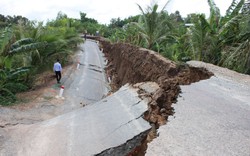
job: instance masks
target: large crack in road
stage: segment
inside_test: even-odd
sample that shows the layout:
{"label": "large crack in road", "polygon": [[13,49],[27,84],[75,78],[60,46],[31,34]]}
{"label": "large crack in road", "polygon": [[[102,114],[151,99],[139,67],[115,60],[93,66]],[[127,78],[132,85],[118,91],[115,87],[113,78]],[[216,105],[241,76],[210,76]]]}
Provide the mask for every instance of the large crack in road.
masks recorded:
{"label": "large crack in road", "polygon": [[[146,96],[142,93],[139,93],[142,99],[149,99],[152,101],[148,103],[148,110],[144,114],[144,119],[149,122],[151,126],[151,130],[146,132],[148,134],[144,134],[143,142],[138,146],[134,149],[130,151],[129,155],[145,155],[147,147],[147,143],[151,141],[157,136],[157,129],[162,125],[166,124],[168,117],[174,113],[173,109],[172,104],[176,102],[180,92],[180,85],[188,85],[194,82],[210,78],[213,74],[204,68],[200,68],[190,67],[186,65],[177,66],[174,62],[167,60],[154,52],[127,44],[123,44],[119,43],[115,44],[111,44],[111,43],[102,38],[97,38],[100,42],[106,56],[108,60],[107,69],[106,69],[108,77],[110,77],[112,89],[115,90],[123,85],[127,83],[133,84],[146,82],[151,81],[160,85],[160,89],[155,92],[153,96]],[[107,150],[107,152],[111,150]]]}
{"label": "large crack in road", "polygon": [[[66,88],[64,102],[59,107],[52,103],[43,103],[37,107],[48,110],[44,105],[54,106],[53,108],[54,116],[61,115],[54,119],[53,115],[48,118],[41,118],[46,121],[27,124],[19,124],[8,128],[2,127],[10,134],[10,138],[5,137],[4,142],[1,146],[3,155],[87,155],[145,155],[146,143],[155,137],[157,128],[166,123],[168,116],[173,114],[172,104],[176,99],[180,91],[179,84],[189,84],[194,81],[198,81],[201,79],[208,78],[211,74],[203,69],[184,67],[180,68],[171,62],[166,61],[149,51],[149,53],[143,49],[141,54],[146,55],[147,60],[142,60],[134,62],[134,58],[126,58],[126,57],[138,52],[134,47],[128,47],[132,53],[129,55],[119,54],[113,56],[124,56],[125,58],[115,58],[110,57],[114,51],[120,51],[124,53],[125,46],[117,46],[124,49],[118,49],[114,46],[113,51],[109,51],[109,55],[105,57],[109,60],[106,70],[108,77],[112,77],[111,85],[114,91],[126,83],[135,84],[129,89],[121,89],[103,101],[100,101],[108,91],[104,73],[98,71],[103,71],[104,67],[104,62],[100,55],[95,52],[100,52],[98,47],[93,47],[96,42],[89,40],[79,55],[78,62],[82,62],[79,68],[76,72],[70,72],[69,76],[65,76],[63,82]],[[113,110],[111,98],[118,100],[116,103],[121,106],[118,110]],[[110,64],[116,63],[115,65],[122,68],[111,68]],[[97,110],[87,111],[90,108],[95,108],[96,106],[101,107]],[[126,93],[136,89],[137,91],[132,94]],[[128,59],[132,59],[132,62],[123,62]],[[133,64],[138,65],[136,68],[131,67]],[[137,96],[139,99],[130,101]],[[27,113],[24,118],[30,118]],[[103,129],[102,134],[97,130]],[[94,52],[88,53],[91,48]],[[45,111],[38,113],[44,115]],[[79,146],[84,146],[87,148],[79,148]],[[158,61],[162,64],[155,65]],[[103,103],[103,106],[99,106],[99,103]],[[54,147],[58,144],[62,147]],[[147,72],[145,76],[142,72]],[[134,112],[132,108],[137,108]],[[105,51],[109,50],[106,46]],[[84,145],[88,142],[89,146]],[[86,107],[80,109],[83,105]],[[124,94],[119,93],[126,91]],[[132,74],[136,72],[138,75]],[[41,121],[40,117],[37,121]],[[12,125],[8,123],[4,125]],[[11,147],[13,143],[16,145]],[[104,141],[102,145],[99,144]]]}
{"label": "large crack in road", "polygon": [[[151,51],[130,45],[121,43],[113,44],[101,38],[94,38],[99,40],[100,46],[99,48],[94,40],[87,40],[87,44],[83,47],[79,55],[81,59],[77,58],[80,63],[79,69],[68,75],[67,79],[64,83],[66,87],[65,96],[65,100],[55,102],[49,105],[53,106],[53,115],[49,111],[45,118],[36,118],[38,122],[31,125],[15,124],[19,122],[4,122],[0,131],[1,135],[0,142],[1,155],[89,155],[133,155],[140,156],[145,155],[147,148],[147,144],[158,136],[157,129],[161,126],[166,124],[169,117],[174,114],[173,104],[177,102],[177,99],[181,92],[181,85],[186,85],[210,78],[214,74],[203,68],[186,65],[178,65],[171,61],[166,59]],[[103,49],[107,61],[103,61],[103,56],[95,53],[96,52],[100,53]],[[44,102],[39,108],[46,109]],[[95,51],[87,53],[90,49]],[[109,85],[113,88],[109,91]],[[40,119],[45,121],[39,122]],[[104,67],[107,62],[105,70]]]}

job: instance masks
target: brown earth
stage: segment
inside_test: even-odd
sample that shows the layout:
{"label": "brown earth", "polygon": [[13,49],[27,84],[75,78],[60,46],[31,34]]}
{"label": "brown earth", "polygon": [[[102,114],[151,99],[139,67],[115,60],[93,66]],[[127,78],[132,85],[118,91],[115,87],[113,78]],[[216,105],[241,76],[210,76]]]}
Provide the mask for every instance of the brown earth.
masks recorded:
{"label": "brown earth", "polygon": [[[149,110],[145,114],[145,119],[151,123],[155,124],[156,128],[166,123],[168,116],[173,114],[174,111],[171,105],[175,103],[180,91],[179,85],[187,85],[194,82],[208,78],[213,74],[209,72],[204,68],[200,68],[190,67],[184,64],[179,65],[174,62],[163,57],[155,52],[128,44],[119,43],[113,44],[103,38],[94,38],[100,41],[100,48],[104,49],[104,54],[108,61],[106,69],[107,76],[110,77],[112,90],[113,92],[119,89],[123,85],[127,83],[133,84],[150,81],[155,82],[161,86],[161,90],[152,97],[155,102],[149,103]],[[29,109],[36,106],[41,100],[41,95],[47,92],[54,96],[58,93],[50,87],[55,81],[53,72],[46,72],[37,76],[37,82],[33,88],[33,89],[28,92],[22,93],[17,96],[23,101],[21,105],[15,105],[11,107],[21,110]],[[72,64],[64,68],[64,69],[68,74],[72,68]]]}
{"label": "brown earth", "polygon": [[178,96],[181,91],[180,89],[180,85],[188,85],[192,83],[197,82],[201,80],[210,78],[213,74],[204,68],[198,68],[189,66],[186,64],[177,64],[174,62],[163,57],[159,54],[153,51],[131,45],[130,44],[118,43],[113,44],[103,38],[93,38],[101,42],[100,47],[103,51],[108,61],[106,69],[107,75],[111,81],[111,86],[114,92],[118,89],[123,85],[127,83],[133,84],[150,81],[155,82],[162,88],[153,95],[149,97],[143,97],[146,98],[151,98],[152,102],[148,104],[148,111],[144,113],[144,119],[148,121],[152,126],[152,128],[144,142],[128,154],[129,156],[136,155],[144,155],[147,148],[147,143],[157,136],[157,129],[162,125],[166,124],[169,115],[173,115],[174,111],[172,104],[176,102]]}
{"label": "brown earth", "polygon": [[[55,73],[54,75],[53,71],[48,71],[37,75],[36,76],[35,82],[32,88],[28,91],[17,94],[17,98],[19,99],[19,103],[16,105],[10,106],[11,108],[16,109],[23,110],[30,109],[37,106],[41,101],[47,100],[52,101],[52,100],[56,101],[57,100],[51,97],[55,97],[58,93],[58,91],[52,87],[56,82]],[[67,65],[63,68],[64,72],[62,74],[63,77],[70,75],[74,67],[74,64],[72,63]]]}
{"label": "brown earth", "polygon": [[155,102],[150,103],[148,112],[145,113],[145,119],[151,123],[155,124],[157,127],[166,123],[168,116],[173,114],[172,103],[175,103],[180,91],[179,85],[187,85],[191,83],[206,79],[214,75],[210,72],[209,72],[204,68],[200,68],[190,67],[184,64],[179,65],[174,62],[163,57],[156,52],[134,46],[129,44],[119,43],[112,44],[108,41],[102,38],[98,38],[104,51],[106,58],[108,59],[108,63],[106,71],[111,80],[112,87],[114,91],[121,87],[123,85],[127,83],[133,84],[150,81],[155,82],[160,85],[161,89],[159,92],[152,97]]}

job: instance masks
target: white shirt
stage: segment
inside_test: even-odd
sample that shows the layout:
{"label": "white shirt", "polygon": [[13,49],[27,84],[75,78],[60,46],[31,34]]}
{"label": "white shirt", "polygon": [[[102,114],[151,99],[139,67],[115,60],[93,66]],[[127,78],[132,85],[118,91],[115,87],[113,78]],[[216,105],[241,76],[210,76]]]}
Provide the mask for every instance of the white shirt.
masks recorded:
{"label": "white shirt", "polygon": [[54,66],[53,70],[56,71],[62,71],[62,68],[60,63],[58,62],[57,61],[54,65]]}

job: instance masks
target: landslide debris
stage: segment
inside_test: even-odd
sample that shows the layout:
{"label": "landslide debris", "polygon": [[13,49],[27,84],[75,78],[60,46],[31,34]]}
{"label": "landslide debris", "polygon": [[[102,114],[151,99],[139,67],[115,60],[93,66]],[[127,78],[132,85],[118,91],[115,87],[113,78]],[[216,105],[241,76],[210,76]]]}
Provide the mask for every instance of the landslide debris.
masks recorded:
{"label": "landslide debris", "polygon": [[179,85],[188,85],[195,82],[209,78],[214,74],[203,68],[190,67],[186,64],[179,65],[174,62],[163,57],[157,53],[153,51],[147,49],[141,48],[128,44],[121,43],[117,43],[113,44],[106,40],[102,38],[98,38],[104,51],[103,51],[108,61],[106,69],[107,75],[111,81],[111,86],[114,92],[123,85],[127,83],[134,84],[142,82],[149,82],[147,81],[156,82],[160,86],[161,90],[153,97],[155,102],[150,104],[148,112],[145,113],[145,119],[152,123],[156,124],[158,126],[166,123],[168,116],[173,114],[173,109],[171,105],[176,102],[176,100],[181,90]]}
{"label": "landslide debris", "polygon": [[[111,80],[111,86],[113,91],[117,90],[123,85],[127,83],[134,84],[142,82],[147,82],[149,81],[157,83],[161,88],[150,98],[154,99],[148,105],[148,111],[144,113],[144,119],[148,121],[152,126],[152,131],[148,135],[147,141],[149,141],[156,137],[156,129],[161,125],[167,124],[166,123],[169,115],[173,115],[174,111],[172,104],[176,102],[178,96],[181,91],[180,89],[180,85],[188,85],[195,82],[206,79],[210,78],[213,74],[204,68],[191,67],[186,64],[177,64],[174,62],[163,57],[159,54],[153,51],[146,49],[137,47],[129,44],[121,43],[117,43],[113,44],[103,38],[94,38],[100,41],[100,47],[103,51],[108,61],[106,69],[107,75],[109,80]],[[133,152],[129,155],[136,155],[139,153],[135,154]]]}

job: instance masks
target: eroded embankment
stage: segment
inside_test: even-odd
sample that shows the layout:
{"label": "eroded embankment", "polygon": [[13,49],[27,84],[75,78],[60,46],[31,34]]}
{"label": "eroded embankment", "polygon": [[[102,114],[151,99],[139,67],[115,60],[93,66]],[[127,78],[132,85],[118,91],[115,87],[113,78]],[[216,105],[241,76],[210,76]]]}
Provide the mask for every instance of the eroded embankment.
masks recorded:
{"label": "eroded embankment", "polygon": [[207,79],[213,75],[212,73],[203,68],[198,68],[190,67],[187,65],[178,65],[172,61],[171,61],[152,51],[134,46],[133,45],[120,43],[113,44],[101,38],[99,40],[104,51],[105,55],[108,60],[107,70],[107,75],[110,76],[112,89],[115,91],[123,85],[127,83],[134,84],[141,82],[151,81],[157,83],[161,87],[161,91],[154,97],[156,103],[151,103],[148,112],[145,113],[145,119],[152,123],[154,123],[157,125],[161,125],[165,123],[164,119],[167,119],[167,116],[173,114],[173,108],[171,107],[172,103],[175,103],[179,93],[180,93],[180,89],[179,85],[185,85],[205,79]]}
{"label": "eroded embankment", "polygon": [[98,38],[99,41],[105,55],[108,60],[108,63],[106,71],[108,76],[111,81],[111,86],[114,92],[123,85],[127,83],[134,84],[141,82],[151,81],[155,82],[159,85],[161,89],[157,93],[152,96],[152,102],[148,106],[148,111],[144,113],[144,117],[152,126],[153,131],[148,135],[150,141],[153,137],[154,127],[157,128],[161,125],[165,124],[169,115],[172,115],[174,112],[172,104],[176,102],[178,96],[181,91],[179,85],[187,85],[191,83],[210,78],[213,74],[205,69],[203,68],[198,68],[190,67],[187,65],[178,65],[171,61],[152,51],[134,46],[133,45],[120,43],[112,44],[108,41],[102,38]]}

